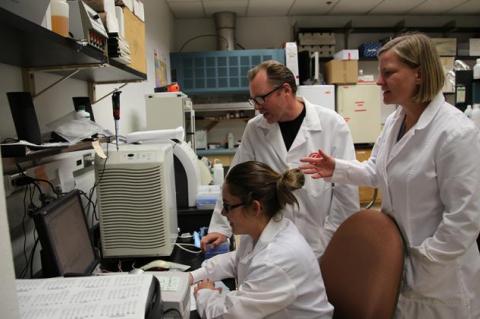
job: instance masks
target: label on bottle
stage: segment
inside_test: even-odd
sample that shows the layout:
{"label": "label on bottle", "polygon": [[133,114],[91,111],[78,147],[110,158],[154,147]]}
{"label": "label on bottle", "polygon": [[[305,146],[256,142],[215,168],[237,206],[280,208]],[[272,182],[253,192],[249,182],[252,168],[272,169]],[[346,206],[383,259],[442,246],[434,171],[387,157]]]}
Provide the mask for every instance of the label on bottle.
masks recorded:
{"label": "label on bottle", "polygon": [[465,103],[466,101],[466,92],[465,86],[461,85],[457,85],[456,90],[456,103]]}

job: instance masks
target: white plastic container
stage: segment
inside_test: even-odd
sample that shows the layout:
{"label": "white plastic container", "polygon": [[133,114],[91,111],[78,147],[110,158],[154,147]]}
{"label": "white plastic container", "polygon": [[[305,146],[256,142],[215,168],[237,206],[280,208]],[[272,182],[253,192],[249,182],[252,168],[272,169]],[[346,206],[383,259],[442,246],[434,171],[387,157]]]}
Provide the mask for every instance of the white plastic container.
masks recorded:
{"label": "white plastic container", "polygon": [[473,68],[473,78],[476,79],[480,79],[480,59],[479,57],[476,61],[476,63]]}
{"label": "white plastic container", "polygon": [[472,114],[471,112],[471,117],[472,121],[476,124],[476,126],[480,128],[480,104],[474,104],[473,107]]}
{"label": "white plastic container", "polygon": [[69,6],[66,0],[51,0],[51,23],[52,31],[56,33],[65,37],[69,37]]}
{"label": "white plastic container", "polygon": [[215,163],[213,169],[213,179],[214,185],[222,185],[224,180],[224,169],[222,163]]}
{"label": "white plastic container", "polygon": [[86,111],[84,106],[80,106],[76,112],[76,119],[83,119],[90,120],[90,113]]}
{"label": "white plastic container", "polygon": [[472,112],[473,110],[471,105],[467,105],[466,110],[465,108],[464,114],[469,118],[471,118],[472,114]]}

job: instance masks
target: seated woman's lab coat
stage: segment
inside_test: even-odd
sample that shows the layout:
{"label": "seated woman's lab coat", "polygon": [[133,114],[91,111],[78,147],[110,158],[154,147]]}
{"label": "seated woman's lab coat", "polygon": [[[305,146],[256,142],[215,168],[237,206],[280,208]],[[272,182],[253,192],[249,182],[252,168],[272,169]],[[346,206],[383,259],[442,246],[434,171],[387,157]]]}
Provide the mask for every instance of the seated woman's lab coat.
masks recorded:
{"label": "seated woman's lab coat", "polygon": [[196,270],[191,273],[195,282],[208,278],[215,281],[227,278],[235,278],[237,282],[237,290],[223,294],[211,289],[202,289],[198,291],[197,300],[198,313],[204,318],[332,318],[333,308],[328,302],[317,259],[310,247],[292,222],[285,218],[276,221],[272,218],[262,233],[255,246],[251,236],[242,234],[238,250],[216,256],[206,261],[202,268]]}

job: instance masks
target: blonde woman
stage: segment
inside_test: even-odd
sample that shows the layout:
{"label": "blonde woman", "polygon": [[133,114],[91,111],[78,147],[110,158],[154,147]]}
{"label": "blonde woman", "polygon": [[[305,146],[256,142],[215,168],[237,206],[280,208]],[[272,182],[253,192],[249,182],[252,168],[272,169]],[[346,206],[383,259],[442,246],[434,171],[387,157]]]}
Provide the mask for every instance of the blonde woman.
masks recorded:
{"label": "blonde woman", "polygon": [[396,314],[397,318],[447,319],[456,318],[480,318],[480,255],[475,241],[480,231],[480,143],[479,132],[475,125],[457,109],[446,102],[441,92],[444,82],[444,73],[434,46],[428,37],[418,32],[401,36],[390,41],[379,52],[379,76],[376,83],[382,87],[384,103],[398,105],[397,110],[389,117],[368,161],[362,163],[335,159],[320,151],[317,158],[309,157],[304,159],[303,171],[317,178],[330,178],[332,182],[379,187],[382,194],[382,211],[394,217],[403,233],[407,247],[404,284],[401,290]]}
{"label": "blonde woman", "polygon": [[[253,160],[235,165],[229,172],[225,180],[222,192],[223,200],[223,209],[222,214],[226,216],[234,234],[241,235],[240,244],[236,251],[214,257],[206,261],[203,267],[191,273],[191,283],[199,282],[195,289],[198,310],[201,318],[332,318],[333,308],[328,302],[317,260],[312,250],[295,226],[290,220],[279,215],[280,210],[286,205],[298,203],[292,191],[303,186],[305,176],[298,170],[289,170],[282,174],[278,174],[265,164]],[[222,295],[214,288],[213,281],[234,277],[237,282],[237,290]]]}

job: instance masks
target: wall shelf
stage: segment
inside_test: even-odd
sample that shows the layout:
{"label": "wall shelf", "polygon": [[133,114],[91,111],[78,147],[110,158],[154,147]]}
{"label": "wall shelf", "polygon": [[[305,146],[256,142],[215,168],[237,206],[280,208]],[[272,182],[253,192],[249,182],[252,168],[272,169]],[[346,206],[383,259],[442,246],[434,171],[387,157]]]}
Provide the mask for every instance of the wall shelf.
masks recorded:
{"label": "wall shelf", "polygon": [[32,71],[46,71],[65,75],[70,70],[87,66],[72,77],[74,78],[97,83],[141,82],[146,79],[146,75],[113,60],[109,61],[103,52],[89,45],[83,45],[72,39],[63,37],[30,21],[16,15],[0,7],[0,36],[3,42],[2,49],[0,53],[0,63],[8,64],[28,69]]}

